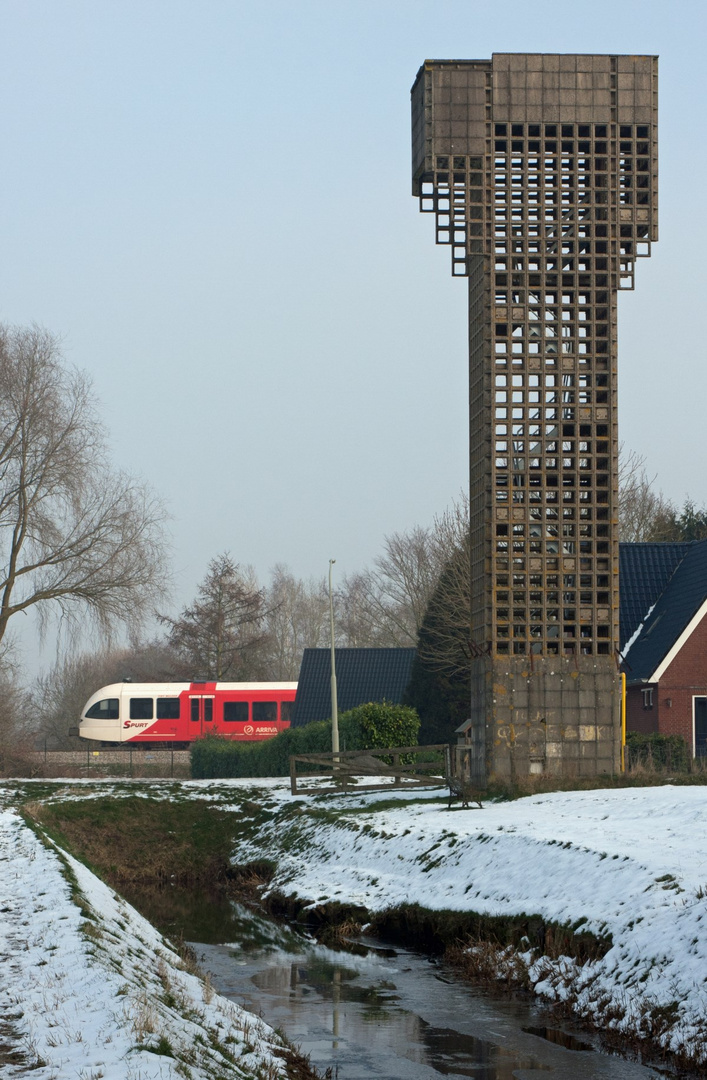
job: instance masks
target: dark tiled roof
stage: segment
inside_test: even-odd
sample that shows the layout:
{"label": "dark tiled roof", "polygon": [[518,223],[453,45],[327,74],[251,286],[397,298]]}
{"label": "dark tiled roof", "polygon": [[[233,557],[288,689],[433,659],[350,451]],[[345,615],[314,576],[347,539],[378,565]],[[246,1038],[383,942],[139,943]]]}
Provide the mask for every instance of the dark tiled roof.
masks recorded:
{"label": "dark tiled roof", "polygon": [[686,544],[687,550],[657,601],[640,634],[629,650],[624,662],[628,683],[650,680],[657,668],[707,597],[707,540]]}
{"label": "dark tiled roof", "polygon": [[[387,701],[398,705],[409,681],[415,652],[415,648],[335,648],[338,709],[340,713],[365,703]],[[330,649],[306,648],[304,652],[299,676],[297,693],[292,714],[292,726],[301,726],[316,720],[324,720],[331,717]]]}
{"label": "dark tiled roof", "polygon": [[650,608],[654,606],[691,544],[686,542],[674,543],[623,543],[619,544],[620,648],[621,652],[644,620]]}

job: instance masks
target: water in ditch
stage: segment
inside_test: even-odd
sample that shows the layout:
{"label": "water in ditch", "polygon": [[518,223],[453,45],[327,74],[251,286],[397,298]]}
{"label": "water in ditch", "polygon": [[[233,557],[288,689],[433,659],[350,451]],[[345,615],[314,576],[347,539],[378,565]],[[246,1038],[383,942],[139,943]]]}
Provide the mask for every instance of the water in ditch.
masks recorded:
{"label": "water in ditch", "polygon": [[174,892],[127,897],[165,931],[191,942],[216,991],[257,1013],[301,1048],[323,1074],[329,1068],[333,1080],[420,1080],[442,1076],[491,1080],[531,1080],[546,1075],[553,1080],[645,1080],[666,1075],[656,1069],[603,1052],[599,1041],[574,1029],[552,1025],[543,1009],[530,1002],[487,996],[460,980],[442,963],[409,950],[385,947],[378,941],[359,941],[354,951],[335,951],[232,902]]}

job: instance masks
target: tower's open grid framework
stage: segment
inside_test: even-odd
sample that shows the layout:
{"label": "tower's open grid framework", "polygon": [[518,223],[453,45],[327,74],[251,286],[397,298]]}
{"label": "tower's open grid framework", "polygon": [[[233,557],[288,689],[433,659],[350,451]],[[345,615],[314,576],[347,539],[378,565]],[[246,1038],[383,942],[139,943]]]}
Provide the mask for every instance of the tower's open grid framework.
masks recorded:
{"label": "tower's open grid framework", "polygon": [[453,275],[469,278],[470,486],[472,573],[472,730],[476,774],[550,771],[585,774],[614,770],[618,759],[618,567],[617,292],[633,288],[635,259],[648,255],[657,234],[657,58],[652,56],[495,54],[491,60],[425,61],[413,86],[413,189],[423,211],[435,214],[437,242],[451,246]]}

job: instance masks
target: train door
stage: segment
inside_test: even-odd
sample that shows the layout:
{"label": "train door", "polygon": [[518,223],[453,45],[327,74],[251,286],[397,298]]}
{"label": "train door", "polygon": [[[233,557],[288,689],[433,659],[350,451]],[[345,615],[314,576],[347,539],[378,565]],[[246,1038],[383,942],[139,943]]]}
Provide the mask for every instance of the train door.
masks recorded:
{"label": "train door", "polygon": [[190,712],[189,735],[190,739],[194,739],[211,731],[213,727],[213,717],[214,695],[190,695]]}

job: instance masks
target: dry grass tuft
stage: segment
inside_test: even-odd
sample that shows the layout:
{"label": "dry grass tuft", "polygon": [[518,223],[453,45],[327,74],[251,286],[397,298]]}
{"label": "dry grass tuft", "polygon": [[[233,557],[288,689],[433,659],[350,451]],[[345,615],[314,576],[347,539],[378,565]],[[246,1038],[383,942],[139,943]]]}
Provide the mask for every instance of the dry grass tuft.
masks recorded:
{"label": "dry grass tuft", "polygon": [[470,945],[459,944],[451,947],[445,952],[445,959],[466,978],[482,985],[488,990],[495,991],[530,990],[531,984],[528,967],[525,961],[512,947],[499,945],[490,941],[478,941]]}

